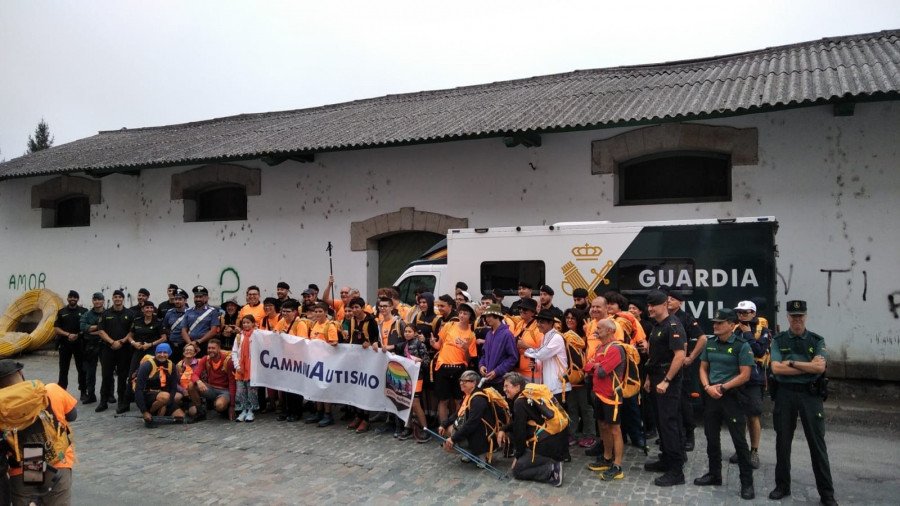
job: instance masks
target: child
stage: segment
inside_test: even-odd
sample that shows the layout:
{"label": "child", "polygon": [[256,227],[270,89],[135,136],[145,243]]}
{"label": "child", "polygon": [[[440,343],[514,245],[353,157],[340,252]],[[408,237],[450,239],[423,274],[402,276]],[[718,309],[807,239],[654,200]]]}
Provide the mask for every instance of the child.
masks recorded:
{"label": "child", "polygon": [[[420,399],[424,380],[424,375],[428,368],[430,361],[430,355],[421,335],[417,331],[414,325],[409,325],[404,328],[403,335],[406,341],[402,344],[397,346],[399,349],[399,354],[415,361],[421,364],[412,405],[412,410],[419,423],[422,428],[427,427],[425,415]],[[407,440],[412,434],[411,426],[411,421],[408,421],[403,431],[397,438],[401,440]],[[431,439],[429,435],[423,431],[423,436],[417,440],[420,443],[424,443]]]}
{"label": "child", "polygon": [[237,422],[254,422],[253,412],[259,409],[257,391],[256,387],[250,387],[250,343],[251,335],[256,327],[254,315],[247,314],[240,319],[241,331],[236,335],[233,350],[231,354],[234,365],[234,371],[236,383],[235,408],[241,410],[241,414],[234,420]]}

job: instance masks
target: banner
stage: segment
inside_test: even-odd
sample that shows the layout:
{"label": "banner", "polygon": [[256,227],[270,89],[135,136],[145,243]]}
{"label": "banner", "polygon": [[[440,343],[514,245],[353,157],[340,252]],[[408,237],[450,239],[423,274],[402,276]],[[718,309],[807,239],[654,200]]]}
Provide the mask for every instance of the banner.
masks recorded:
{"label": "banner", "polygon": [[352,405],[365,410],[396,413],[404,421],[408,420],[420,367],[419,363],[407,358],[390,353],[377,352],[358,345],[340,344],[332,346],[323,341],[299,338],[291,335],[257,330],[251,335],[251,385],[270,388],[302,395],[308,400]]}

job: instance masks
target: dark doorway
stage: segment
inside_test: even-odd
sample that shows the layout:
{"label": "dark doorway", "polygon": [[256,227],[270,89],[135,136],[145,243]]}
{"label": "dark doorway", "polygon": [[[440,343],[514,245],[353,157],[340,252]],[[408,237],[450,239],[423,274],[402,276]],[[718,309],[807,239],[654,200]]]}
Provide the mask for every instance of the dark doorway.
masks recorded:
{"label": "dark doorway", "polygon": [[414,260],[445,236],[429,232],[401,232],[396,234],[384,237],[378,240],[379,261],[378,272],[378,287],[391,286],[404,271],[409,263]]}

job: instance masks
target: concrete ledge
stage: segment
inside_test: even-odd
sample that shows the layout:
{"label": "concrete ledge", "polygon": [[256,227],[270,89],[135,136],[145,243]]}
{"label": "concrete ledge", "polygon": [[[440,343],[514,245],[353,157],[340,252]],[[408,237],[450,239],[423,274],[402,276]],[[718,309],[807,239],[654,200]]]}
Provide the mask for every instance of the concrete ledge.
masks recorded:
{"label": "concrete ledge", "polygon": [[171,200],[194,199],[198,191],[207,188],[220,185],[239,185],[245,188],[247,196],[258,196],[261,192],[261,171],[257,168],[251,168],[230,164],[214,164],[195,168],[181,173],[172,175],[170,194]]}
{"label": "concrete ledge", "polygon": [[78,177],[65,175],[50,179],[42,183],[33,186],[31,194],[31,205],[32,209],[43,208],[53,208],[57,200],[74,195],[84,195],[88,197],[90,205],[96,205],[101,203],[101,181]]}
{"label": "concrete ledge", "polygon": [[351,251],[364,251],[377,248],[377,239],[400,232],[415,231],[423,231],[446,235],[448,230],[452,228],[468,228],[468,218],[458,218],[441,214],[416,210],[412,207],[404,207],[397,211],[376,216],[363,221],[351,223]]}

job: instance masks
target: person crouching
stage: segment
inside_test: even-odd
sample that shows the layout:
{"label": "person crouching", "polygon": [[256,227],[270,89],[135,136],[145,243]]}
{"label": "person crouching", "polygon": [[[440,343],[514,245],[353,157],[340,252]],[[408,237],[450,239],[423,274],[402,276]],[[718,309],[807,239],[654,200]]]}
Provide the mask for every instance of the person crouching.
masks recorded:
{"label": "person crouching", "polygon": [[170,346],[166,342],[156,345],[154,359],[146,361],[140,365],[137,372],[135,388],[135,401],[142,414],[145,425],[149,428],[154,427],[153,416],[172,416],[177,422],[184,418],[184,413],[181,409],[176,407],[174,399],[179,380],[174,372],[174,367],[169,358],[172,351]]}

